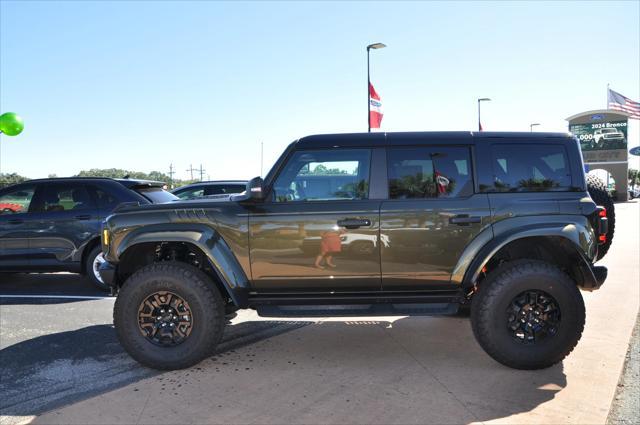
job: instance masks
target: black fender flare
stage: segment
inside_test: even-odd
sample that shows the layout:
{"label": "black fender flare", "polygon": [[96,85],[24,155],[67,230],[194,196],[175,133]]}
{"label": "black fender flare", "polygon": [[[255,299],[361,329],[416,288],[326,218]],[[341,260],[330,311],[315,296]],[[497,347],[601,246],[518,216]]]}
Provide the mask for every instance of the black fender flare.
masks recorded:
{"label": "black fender flare", "polygon": [[220,282],[235,305],[242,308],[247,306],[250,283],[244,271],[227,243],[215,229],[202,224],[190,223],[172,223],[166,224],[148,225],[132,231],[123,238],[118,245],[115,254],[115,258],[121,258],[127,250],[142,243],[181,242],[193,245],[205,255],[211,267],[215,272]]}
{"label": "black fender flare", "polygon": [[553,237],[560,241],[561,249],[567,253],[569,259],[579,273],[575,278],[579,286],[587,290],[596,288],[600,286],[591,267],[591,263],[585,253],[594,251],[596,243],[594,234],[586,222],[582,223],[574,218],[571,222],[565,221],[538,223],[521,226],[514,226],[513,230],[502,233],[495,238],[489,233],[495,229],[487,229],[475,238],[473,242],[469,244],[461,256],[452,274],[451,282],[466,288],[472,287],[477,281],[482,270],[498,251],[512,242],[526,238],[539,237]]}

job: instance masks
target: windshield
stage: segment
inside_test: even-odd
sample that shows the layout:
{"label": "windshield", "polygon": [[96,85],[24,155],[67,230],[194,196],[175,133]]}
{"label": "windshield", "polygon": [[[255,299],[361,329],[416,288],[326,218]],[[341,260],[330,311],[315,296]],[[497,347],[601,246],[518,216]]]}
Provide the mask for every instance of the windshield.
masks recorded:
{"label": "windshield", "polygon": [[602,129],[602,133],[616,133],[617,131],[617,130],[612,128],[608,128],[606,129]]}
{"label": "windshield", "polygon": [[142,188],[135,190],[140,194],[153,203],[164,203],[174,201],[180,199],[171,193],[166,191],[161,188],[157,187],[152,187],[150,188]]}

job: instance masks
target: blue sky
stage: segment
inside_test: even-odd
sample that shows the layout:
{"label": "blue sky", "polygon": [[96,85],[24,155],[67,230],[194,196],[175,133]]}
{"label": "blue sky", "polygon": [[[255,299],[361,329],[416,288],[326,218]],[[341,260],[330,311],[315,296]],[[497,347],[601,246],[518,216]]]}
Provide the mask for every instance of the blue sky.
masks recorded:
{"label": "blue sky", "polygon": [[[372,80],[384,104],[383,130],[473,130],[476,126],[476,97],[491,97],[494,101],[483,104],[483,124],[486,130],[527,130],[530,122],[541,122],[540,130],[566,131],[566,117],[585,110],[606,107],[606,85],[637,101],[640,97],[640,2],[444,2],[370,3],[256,2],[10,1],[0,1],[0,111],[20,112],[27,124],[24,133],[12,139],[1,135],[2,172],[16,172],[34,178],[54,173],[62,177],[89,168],[118,168],[167,171],[172,162],[183,179],[190,164],[203,165],[209,178],[248,178],[260,174],[260,142],[264,143],[265,172],[288,143],[301,136],[317,133],[366,131],[366,44],[384,41],[389,47],[371,53]],[[630,123],[630,145],[638,145],[638,121]]]}

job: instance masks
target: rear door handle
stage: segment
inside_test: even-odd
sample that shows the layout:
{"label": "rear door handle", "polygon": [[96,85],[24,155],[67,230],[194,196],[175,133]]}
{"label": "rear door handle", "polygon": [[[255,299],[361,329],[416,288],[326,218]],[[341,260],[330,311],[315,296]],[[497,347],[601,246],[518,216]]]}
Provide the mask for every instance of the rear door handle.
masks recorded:
{"label": "rear door handle", "polygon": [[91,217],[91,215],[78,215],[74,217],[74,218],[78,220],[89,220]]}
{"label": "rear door handle", "polygon": [[474,223],[481,223],[481,218],[482,217],[478,216],[458,215],[453,217],[452,216],[449,220],[450,224],[463,225],[461,226],[468,225]]}
{"label": "rear door handle", "polygon": [[367,227],[371,225],[371,220],[367,219],[366,219],[345,218],[347,219],[342,219],[337,221],[337,225],[341,227],[344,227],[348,229],[356,229],[360,227]]}
{"label": "rear door handle", "polygon": [[24,221],[21,219],[11,219],[7,221],[9,222],[7,223],[15,225],[18,224],[22,224]]}

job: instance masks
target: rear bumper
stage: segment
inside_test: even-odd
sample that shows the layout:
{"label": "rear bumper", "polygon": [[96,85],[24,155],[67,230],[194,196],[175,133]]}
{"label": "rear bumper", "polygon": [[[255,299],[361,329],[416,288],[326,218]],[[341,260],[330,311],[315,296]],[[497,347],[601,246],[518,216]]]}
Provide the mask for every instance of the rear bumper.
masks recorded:
{"label": "rear bumper", "polygon": [[117,291],[116,276],[116,266],[111,263],[107,261],[100,265],[99,270],[98,270],[103,282],[107,284],[111,289],[111,294],[115,295]]}

